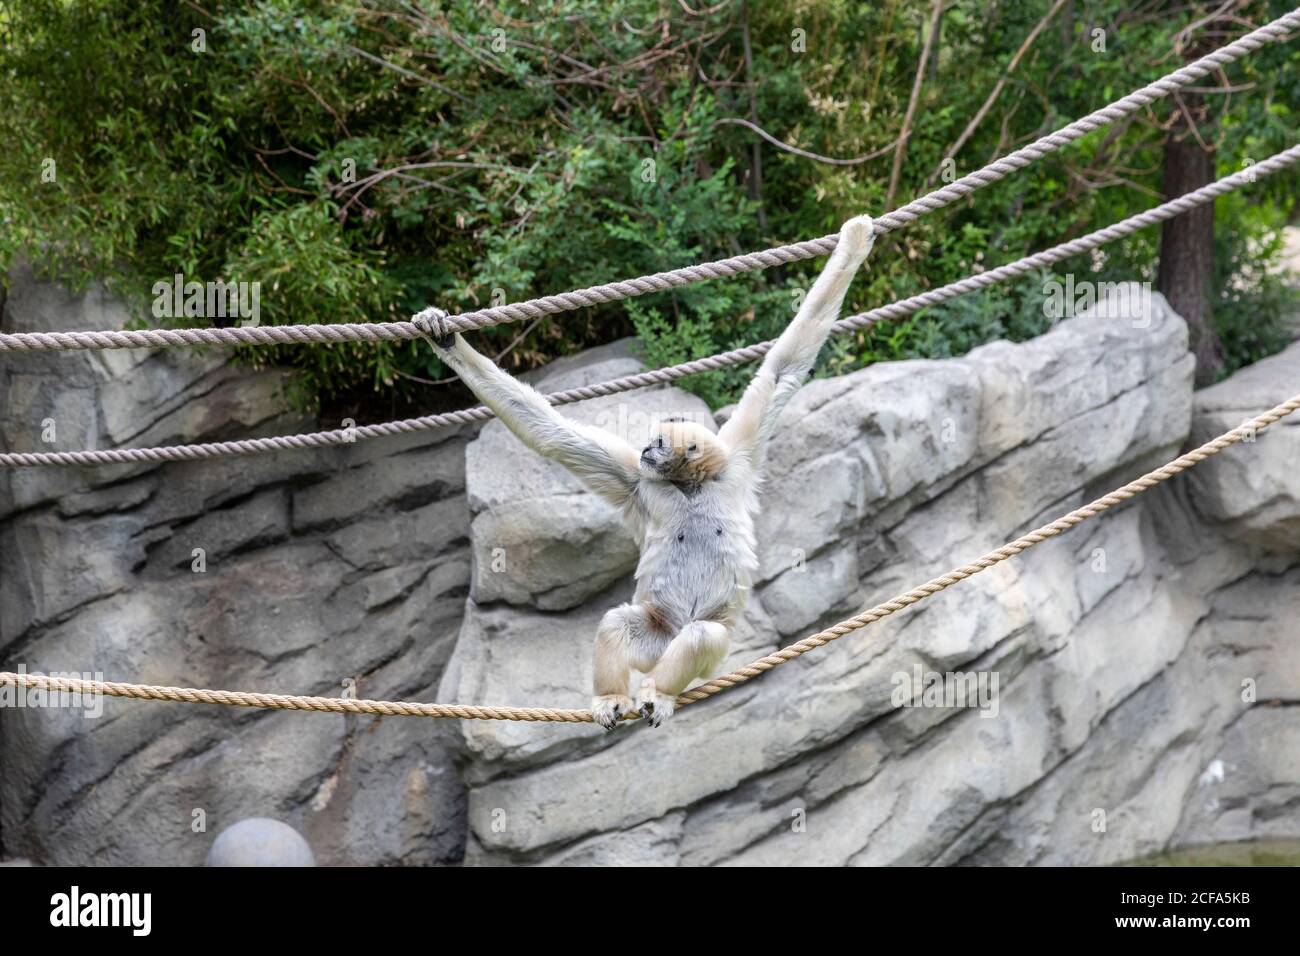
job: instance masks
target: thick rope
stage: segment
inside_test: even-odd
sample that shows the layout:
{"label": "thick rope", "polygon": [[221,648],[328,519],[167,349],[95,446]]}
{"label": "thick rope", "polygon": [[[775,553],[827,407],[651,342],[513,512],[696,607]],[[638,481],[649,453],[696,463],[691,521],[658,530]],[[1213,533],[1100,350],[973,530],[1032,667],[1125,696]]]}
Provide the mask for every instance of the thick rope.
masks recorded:
{"label": "thick rope", "polygon": [[[685,692],[677,700],[678,707],[689,705],[746,682],[778,666],[917,603],[1060,534],[1165,481],[1267,427],[1300,408],[1300,394],[1278,406],[1125,485],[946,574],[743,667]],[[315,712],[472,719],[585,723],[593,720],[589,710],[420,703],[254,693],[95,681],[1,672],[0,684],[77,694],[98,694],[127,698]],[[628,714],[624,720],[641,719],[635,714]]]}
{"label": "thick rope", "polygon": [[[882,307],[839,320],[833,328],[837,334],[861,329],[881,321],[900,318],[956,297],[1012,279],[1127,236],[1149,226],[1168,219],[1300,161],[1299,144],[1241,171],[1173,200],[1089,234],[1016,261]],[[488,408],[479,406],[469,409],[397,421],[321,432],[188,445],[63,452],[0,453],[0,467],[92,465],[200,460],[229,456],[328,447],[366,440],[482,421],[494,417]],[[692,375],[758,360],[772,347],[774,339],[672,366],[545,395],[552,404],[560,405],[666,383]]]}
{"label": "thick rope", "polygon": [[[1291,32],[1300,28],[1299,7],[1286,15],[1126,96],[978,170],[874,220],[876,234],[886,234],[997,181],[1101,127],[1117,121],[1265,45],[1290,39]],[[39,332],[0,334],[0,351],[98,349],[214,345],[374,342],[415,339],[422,334],[411,321],[397,322],[122,331]],[[509,322],[522,321],[830,254],[838,243],[838,233],[720,260],[521,302],[448,316],[440,324],[443,332],[466,331]]]}

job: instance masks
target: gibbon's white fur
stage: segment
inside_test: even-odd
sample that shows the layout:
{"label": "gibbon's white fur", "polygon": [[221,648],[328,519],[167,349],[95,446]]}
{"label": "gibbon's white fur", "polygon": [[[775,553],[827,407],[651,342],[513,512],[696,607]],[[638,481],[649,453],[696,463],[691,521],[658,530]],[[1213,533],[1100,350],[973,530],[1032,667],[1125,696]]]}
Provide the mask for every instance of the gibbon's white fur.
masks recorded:
{"label": "gibbon's white fur", "polygon": [[[602,619],[595,641],[593,712],[598,723],[611,730],[622,715],[636,707],[653,727],[672,715],[676,698],[694,679],[710,677],[727,653],[731,629],[746,603],[756,565],[754,527],[764,450],[779,414],[807,377],[838,314],[851,279],[874,242],[873,221],[865,216],[849,220],[841,230],[837,246],[794,319],[769,351],[731,417],[716,435],[702,426],[682,420],[666,421],[641,452],[613,433],[562,417],[543,397],[466,344],[459,334],[433,344],[439,355],[492,411],[529,447],[569,468],[599,495],[618,506],[637,538],[641,552],[633,601],[611,610]],[[630,668],[645,675],[634,701],[629,695]]]}

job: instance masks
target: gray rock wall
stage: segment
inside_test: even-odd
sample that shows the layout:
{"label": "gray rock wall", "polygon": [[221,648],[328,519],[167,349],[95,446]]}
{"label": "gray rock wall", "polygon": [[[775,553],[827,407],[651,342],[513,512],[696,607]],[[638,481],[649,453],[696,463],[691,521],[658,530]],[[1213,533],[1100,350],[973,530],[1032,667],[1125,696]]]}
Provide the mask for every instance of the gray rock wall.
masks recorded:
{"label": "gray rock wall", "polygon": [[[928,601],[673,717],[664,728],[477,722],[302,715],[109,700],[99,720],[60,710],[0,711],[0,854],[52,862],[200,863],[221,827],[247,815],[281,818],[304,833],[321,863],[669,863],[1093,863],[1206,840],[1300,835],[1299,636],[1300,424],[1282,423],[1159,490]],[[336,695],[351,678],[362,696],[545,706],[586,706],[592,635],[603,611],[631,596],[636,550],[611,509],[492,422],[482,427],[319,452],[158,467],[0,472],[0,665],[91,672],[129,681]],[[1185,324],[1157,297],[1150,314],[1134,319],[1075,318],[1029,344],[994,343],[955,361],[891,363],[807,385],[788,409],[772,452],[759,536],[762,573],[726,667],[739,665],[973,558],[1300,391],[1300,345],[1193,397]],[[0,435],[7,450],[40,449],[40,421],[55,418],[60,449],[197,440],[303,429],[278,398],[278,376],[228,367],[221,356],[160,352],[13,355],[0,364]],[[110,326],[121,319],[98,294],[75,298],[18,274],[5,312],[6,329]],[[661,416],[712,417],[696,397],[668,387],[572,405],[565,412],[640,440]],[[994,708],[895,707],[897,675],[970,671],[998,681]],[[547,390],[595,381],[640,367],[624,343],[554,364],[540,376]],[[207,571],[192,571],[193,548],[206,548]],[[206,812],[207,833],[192,832],[195,809]]]}
{"label": "gray rock wall", "polygon": [[[464,434],[446,431],[331,451],[99,469],[23,469],[0,472],[0,660],[5,668],[102,674],[108,680],[336,695],[352,680],[360,697],[432,699],[459,627],[470,577]],[[273,816],[298,828],[322,863],[436,863],[460,859],[464,837],[464,789],[452,765],[447,726],[423,721],[304,715],[211,707],[132,705],[117,701],[92,720],[71,709],[0,710],[0,854],[50,863],[199,864],[220,829],[246,816]],[[301,430],[308,424],[283,411],[279,375],[229,367],[223,355],[159,351],[10,355],[0,365],[0,438],[7,450],[56,450],[196,441]],[[95,293],[75,298],[16,274],[5,312],[5,329],[112,327],[123,319]],[[42,422],[55,421],[57,442],[41,443]],[[203,548],[206,571],[194,571],[194,549]]]}

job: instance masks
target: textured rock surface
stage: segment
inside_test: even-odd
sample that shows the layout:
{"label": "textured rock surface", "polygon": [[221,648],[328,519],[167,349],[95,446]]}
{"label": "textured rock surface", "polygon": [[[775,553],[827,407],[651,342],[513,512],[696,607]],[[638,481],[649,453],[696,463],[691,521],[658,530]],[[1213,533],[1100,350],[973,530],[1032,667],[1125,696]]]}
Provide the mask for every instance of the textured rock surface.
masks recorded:
{"label": "textured rock surface", "polygon": [[[457,632],[469,583],[468,514],[464,492],[464,434],[443,432],[333,451],[168,465],[93,469],[7,470],[0,474],[0,661],[5,666],[145,682],[337,695],[351,682],[360,696],[432,698]],[[306,837],[320,863],[432,863],[459,859],[463,843],[464,791],[445,743],[449,727],[426,722],[297,715],[203,707],[115,706],[95,720],[66,709],[0,710],[0,855],[26,856],[43,863],[202,864],[217,831],[244,817],[283,819]],[[199,440],[297,430],[305,424],[283,410],[277,377],[222,365],[220,353],[202,356],[179,352],[34,353],[0,364],[0,432],[7,450],[64,449]],[[18,273],[5,309],[5,329],[109,327],[122,319],[94,293],[79,299]],[[56,443],[41,443],[42,419],[54,418]],[[195,549],[203,549],[204,572],[196,572]]]}
{"label": "textured rock surface", "polygon": [[[1263,544],[1283,554],[1300,552],[1300,486],[1293,471],[1300,460],[1300,424],[1290,417],[1270,428],[1269,442],[1260,441],[1250,454],[1230,457],[1219,467],[1190,475],[1196,491],[1196,507],[1207,519],[1229,525],[1229,532]],[[1300,392],[1296,345],[1241,371],[1229,380],[1199,392],[1196,397],[1196,427],[1193,437],[1198,441],[1208,440]]]}
{"label": "textured rock surface", "polygon": [[[1224,587],[1255,586],[1261,608],[1287,585],[1272,575],[1289,560],[1266,553],[1289,519],[1285,509],[1253,507],[1210,521],[1194,488],[1158,493],[899,616],[674,717],[666,733],[633,725],[608,736],[594,728],[472,723],[460,726],[469,796],[468,862],[757,864],[786,863],[1104,862],[1212,836],[1208,827],[1182,820],[1203,770],[1234,739],[1220,732],[1247,711],[1219,641],[1230,619]],[[1157,298],[1149,322],[1081,318],[1023,345],[992,344],[956,361],[895,363],[808,385],[789,407],[772,451],[759,538],[763,568],[741,642],[728,667],[891,596],[1058,514],[1172,456],[1191,433],[1218,432],[1287,396],[1300,376],[1300,349],[1274,360],[1271,384],[1255,385],[1259,370],[1224,385],[1193,406],[1185,327]],[[629,582],[595,595],[576,607],[514,595],[509,606],[486,595],[469,609],[440,691],[443,699],[508,699],[529,705],[583,700],[593,629],[603,609],[628,598]],[[996,718],[956,709],[896,709],[890,701],[896,675],[915,667],[996,674],[1001,684]],[[1238,468],[1255,469],[1260,501],[1283,499],[1296,480],[1283,465],[1292,434],[1280,430],[1236,451]],[[1237,837],[1297,831],[1296,814],[1276,811],[1245,773],[1237,785],[1280,824],[1235,830]],[[544,498],[565,477],[541,463],[511,486],[514,500]],[[506,501],[477,484],[487,467],[468,469],[475,534]],[[469,446],[469,460],[513,461],[520,451],[487,431]],[[562,545],[568,529],[533,525],[529,555]],[[1215,394],[1245,410],[1228,426],[1213,420]],[[1259,637],[1259,668],[1280,666],[1271,641]],[[1293,627],[1294,614],[1259,612],[1277,630]],[[1274,759],[1272,774],[1295,777],[1294,760]],[[1295,692],[1300,675],[1275,676]]]}
{"label": "textured rock surface", "polygon": [[[320,863],[581,863],[1106,863],[1184,843],[1300,834],[1300,738],[1293,712],[1300,695],[1299,422],[1271,429],[1167,486],[929,601],[702,704],[683,709],[662,729],[380,719],[254,712],[109,700],[99,720],[68,709],[0,710],[0,855],[56,862],[200,863],[221,828],[250,815],[280,818],[304,835]],[[592,638],[601,613],[631,596],[635,549],[613,513],[566,473],[528,452],[496,422],[477,431],[442,432],[336,450],[173,466],[0,472],[0,664],[140,681],[331,694],[352,678],[363,696],[527,705],[586,706]],[[1080,317],[1027,344],[994,343],[953,361],[893,363],[809,384],[789,406],[772,449],[759,533],[760,581],[725,667],[733,668],[972,558],[1300,391],[1300,345],[1193,397],[1185,325],[1156,297],[1148,323]],[[41,449],[42,420],[55,419],[58,449],[297,430],[278,397],[278,380],[182,353],[32,354],[0,364],[0,437],[9,450]],[[710,417],[699,399],[669,387],[582,403],[564,411],[640,442],[660,416]],[[73,328],[121,321],[102,297],[73,298],[19,275],[5,313],[6,328]],[[890,696],[913,668],[997,678],[993,708],[897,707]],[[625,342],[548,367],[543,390],[585,384],[640,368]]]}

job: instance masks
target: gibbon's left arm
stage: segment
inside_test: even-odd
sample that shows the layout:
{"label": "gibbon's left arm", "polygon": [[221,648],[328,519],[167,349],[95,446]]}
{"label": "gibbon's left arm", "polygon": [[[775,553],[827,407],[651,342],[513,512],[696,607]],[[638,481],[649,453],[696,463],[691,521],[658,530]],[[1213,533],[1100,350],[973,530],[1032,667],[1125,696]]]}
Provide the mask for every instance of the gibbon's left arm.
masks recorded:
{"label": "gibbon's left arm", "polygon": [[514,378],[466,343],[457,333],[449,343],[432,342],[436,352],[475,394],[518,438],[535,451],[564,465],[601,496],[618,505],[626,503],[634,492],[639,479],[638,454],[631,446],[610,432],[567,419],[559,415],[545,398],[528,385]]}
{"label": "gibbon's left arm", "polygon": [[856,271],[868,254],[874,242],[873,220],[866,215],[846,221],[839,234],[839,242],[796,316],[768,353],[733,414],[719,432],[719,439],[735,454],[748,458],[754,468],[758,467],[763,447],[773,430],[777,417],[810,372],[818,354],[838,316],[846,292]]}

